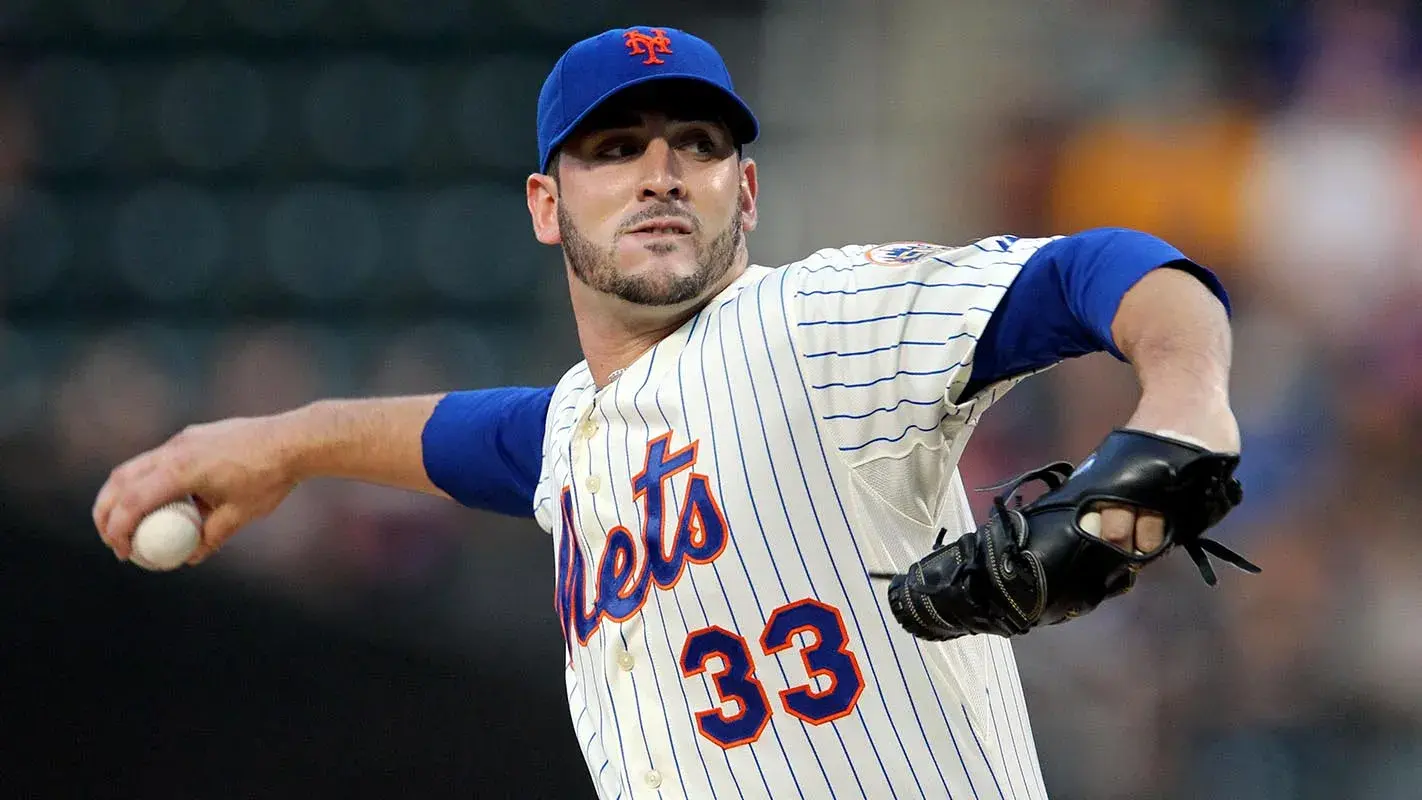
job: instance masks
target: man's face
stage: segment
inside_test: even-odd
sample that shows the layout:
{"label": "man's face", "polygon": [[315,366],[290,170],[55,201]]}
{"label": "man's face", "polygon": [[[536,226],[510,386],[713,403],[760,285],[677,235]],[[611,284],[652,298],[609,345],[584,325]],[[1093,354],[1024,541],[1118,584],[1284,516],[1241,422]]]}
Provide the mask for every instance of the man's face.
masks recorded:
{"label": "man's face", "polygon": [[[601,110],[562,145],[556,168],[556,195],[544,183],[540,192],[531,178],[529,203],[541,241],[561,244],[574,277],[595,290],[647,307],[679,305],[702,297],[727,275],[744,243],[744,232],[754,227],[754,164],[739,157],[729,130],[720,121],[697,119],[696,114],[669,110],[646,111],[627,103]],[[551,201],[557,228],[546,232],[539,223],[540,210],[546,219]]]}

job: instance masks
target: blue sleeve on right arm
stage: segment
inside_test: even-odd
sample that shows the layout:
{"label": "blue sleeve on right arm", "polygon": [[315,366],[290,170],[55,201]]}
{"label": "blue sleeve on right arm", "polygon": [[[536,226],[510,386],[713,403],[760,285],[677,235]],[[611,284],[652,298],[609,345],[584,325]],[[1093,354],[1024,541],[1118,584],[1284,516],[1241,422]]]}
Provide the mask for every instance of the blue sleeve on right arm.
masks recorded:
{"label": "blue sleeve on right arm", "polygon": [[543,437],[553,388],[527,388],[519,387],[450,392],[436,407],[422,432],[423,461],[428,476],[433,484],[463,505],[517,517],[533,516],[533,496],[541,470]]}
{"label": "blue sleeve on right arm", "polygon": [[1167,266],[1190,271],[1230,310],[1228,295],[1213,272],[1188,260],[1177,248],[1150,234],[1122,228],[1099,228],[1060,238],[1043,246],[1028,260],[1001,299],[976,346],[972,377],[960,396],[966,399],[992,383],[1051,365],[1064,359],[1104,350],[1125,361],[1112,336],[1111,327],[1123,296],[1149,271]]}

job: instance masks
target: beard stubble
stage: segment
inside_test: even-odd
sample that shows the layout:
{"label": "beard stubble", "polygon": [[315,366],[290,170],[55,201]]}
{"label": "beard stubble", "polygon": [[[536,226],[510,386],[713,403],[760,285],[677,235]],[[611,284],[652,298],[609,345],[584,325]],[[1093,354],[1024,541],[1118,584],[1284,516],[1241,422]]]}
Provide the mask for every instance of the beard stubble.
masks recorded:
{"label": "beard stubble", "polygon": [[[575,277],[594,290],[616,296],[630,303],[646,306],[671,306],[689,302],[722,279],[730,270],[743,235],[740,214],[733,215],[730,223],[709,242],[695,244],[696,269],[692,275],[625,275],[616,266],[616,242],[606,250],[600,250],[577,229],[561,202],[558,214],[563,250]],[[649,219],[659,216],[689,217],[673,208],[651,209],[638,215]],[[667,242],[655,242],[647,247],[653,254],[664,255],[684,245]],[[693,225],[699,233],[699,226],[693,220]]]}

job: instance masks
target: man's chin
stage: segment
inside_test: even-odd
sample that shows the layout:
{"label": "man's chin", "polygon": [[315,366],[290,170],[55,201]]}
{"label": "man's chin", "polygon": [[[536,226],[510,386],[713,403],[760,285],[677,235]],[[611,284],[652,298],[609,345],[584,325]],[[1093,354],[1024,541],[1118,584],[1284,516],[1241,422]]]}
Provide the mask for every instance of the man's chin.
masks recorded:
{"label": "man's chin", "polygon": [[696,252],[690,241],[684,242],[673,239],[660,238],[640,245],[629,243],[620,248],[619,259],[622,274],[632,276],[649,276],[666,273],[674,275],[691,275],[698,270]]}
{"label": "man's chin", "polygon": [[639,281],[620,287],[617,293],[622,299],[632,304],[650,308],[666,308],[691,304],[701,300],[705,287],[688,281],[667,282]]}
{"label": "man's chin", "polygon": [[619,272],[623,278],[657,288],[669,288],[678,283],[695,279],[702,270],[701,265],[696,262],[692,254],[673,253],[663,256],[653,256],[649,258],[641,258],[629,263],[624,262]]}
{"label": "man's chin", "polygon": [[685,274],[666,268],[624,273],[616,280],[602,287],[603,291],[615,295],[632,304],[652,308],[675,307],[694,303],[704,299],[708,284],[706,277],[693,267]]}

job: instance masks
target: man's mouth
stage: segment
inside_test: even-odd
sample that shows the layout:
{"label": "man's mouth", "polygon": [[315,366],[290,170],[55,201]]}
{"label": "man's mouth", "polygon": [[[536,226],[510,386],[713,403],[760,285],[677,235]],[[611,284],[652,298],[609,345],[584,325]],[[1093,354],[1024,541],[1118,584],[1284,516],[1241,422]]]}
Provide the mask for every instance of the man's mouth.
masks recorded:
{"label": "man's mouth", "polygon": [[650,220],[638,225],[629,230],[627,235],[643,238],[662,236],[689,235],[693,232],[693,227],[688,221],[678,218],[667,217]]}

